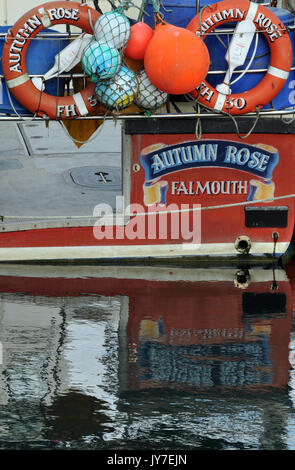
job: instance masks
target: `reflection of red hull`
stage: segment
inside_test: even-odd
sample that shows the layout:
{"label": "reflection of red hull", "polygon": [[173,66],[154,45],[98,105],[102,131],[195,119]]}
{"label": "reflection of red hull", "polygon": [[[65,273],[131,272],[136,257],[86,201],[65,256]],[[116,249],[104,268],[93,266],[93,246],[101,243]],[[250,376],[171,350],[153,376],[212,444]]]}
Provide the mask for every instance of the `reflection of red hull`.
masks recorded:
{"label": "reflection of red hull", "polygon": [[[137,389],[166,387],[180,389],[205,389],[218,385],[224,388],[241,388],[251,390],[267,387],[285,387],[289,379],[288,346],[291,326],[290,315],[290,293],[288,283],[279,283],[279,288],[272,296],[287,293],[289,298],[286,315],[271,318],[263,314],[257,306],[256,313],[247,317],[243,313],[246,296],[256,294],[269,296],[270,282],[251,284],[248,289],[241,291],[228,282],[219,282],[214,284],[214,288],[204,281],[193,286],[183,286],[180,292],[171,290],[169,296],[169,306],[165,300],[165,286],[160,290],[157,304],[147,294],[144,299],[137,298],[132,304],[128,325],[128,338],[138,356],[137,363],[130,363],[130,388]],[[252,355],[255,349],[257,354]],[[271,297],[266,301],[271,302]]]}
{"label": "reflection of red hull", "polygon": [[[289,379],[288,349],[291,326],[291,295],[290,284],[283,271],[276,270],[274,282],[272,270],[253,269],[248,279],[247,272],[236,275],[233,269],[201,270],[155,268],[143,270],[138,268],[80,268],[80,273],[70,268],[59,268],[59,278],[55,267],[23,267],[15,268],[7,267],[11,275],[0,276],[0,290],[4,293],[50,296],[79,296],[87,294],[108,296],[123,295],[129,298],[129,311],[124,313],[126,325],[127,340],[129,360],[121,367],[128,372],[128,390],[164,387],[195,389],[204,389],[210,385],[201,380],[198,385],[190,376],[190,370],[202,370],[211,376],[211,385],[257,390],[270,387],[280,388],[285,387]],[[239,367],[244,370],[244,381],[230,384],[229,376],[221,371],[232,368],[233,378]],[[237,280],[242,280],[244,289],[237,287]],[[213,371],[217,372],[219,382],[215,382]],[[168,371],[174,374],[174,379],[168,377]],[[168,361],[163,372],[163,360]],[[180,366],[183,370],[183,379],[181,379]]]}

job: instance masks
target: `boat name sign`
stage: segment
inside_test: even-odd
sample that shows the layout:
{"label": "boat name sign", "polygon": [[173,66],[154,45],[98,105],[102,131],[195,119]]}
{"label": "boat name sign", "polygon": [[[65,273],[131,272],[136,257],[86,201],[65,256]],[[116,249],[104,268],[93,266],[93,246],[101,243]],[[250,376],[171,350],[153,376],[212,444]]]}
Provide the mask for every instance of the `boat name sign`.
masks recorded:
{"label": "boat name sign", "polygon": [[215,167],[224,167],[246,171],[252,173],[265,179],[270,179],[274,168],[278,162],[279,158],[277,150],[271,147],[267,150],[263,144],[251,145],[219,140],[211,140],[205,141],[203,140],[199,142],[195,141],[168,146],[164,144],[158,144],[160,147],[156,150],[146,153],[144,149],[140,159],[142,165],[145,171],[146,180],[149,181],[172,172],[194,167],[210,166]]}
{"label": "boat name sign", "polygon": [[[279,154],[277,149],[269,145],[258,143],[254,145],[222,140],[201,140],[184,142],[168,146],[163,143],[154,144],[142,150],[140,160],[145,176],[143,188],[145,204],[149,205],[155,202],[165,204],[169,181],[163,181],[162,177],[170,175],[173,177],[176,172],[203,168],[223,168],[227,170],[237,170],[245,172],[260,179],[238,180],[208,181],[204,182],[195,180],[183,181],[178,177],[176,182],[171,180],[171,195],[176,196],[182,195],[215,194],[247,194],[250,190],[248,200],[273,197],[274,189],[274,184],[271,180],[274,168],[279,163]],[[188,176],[194,176],[190,170]]]}

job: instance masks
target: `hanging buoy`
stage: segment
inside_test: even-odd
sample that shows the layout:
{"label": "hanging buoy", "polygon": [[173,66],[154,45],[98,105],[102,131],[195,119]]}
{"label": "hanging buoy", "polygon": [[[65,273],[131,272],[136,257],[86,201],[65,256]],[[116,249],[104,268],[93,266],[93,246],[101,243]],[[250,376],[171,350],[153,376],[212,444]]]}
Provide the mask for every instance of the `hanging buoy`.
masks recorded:
{"label": "hanging buoy", "polygon": [[92,41],[85,49],[81,61],[84,72],[94,81],[108,79],[115,75],[118,72],[121,65],[121,56],[118,50],[114,48],[110,47],[106,44],[101,44],[96,41]]}
{"label": "hanging buoy", "polygon": [[118,49],[126,45],[130,37],[130,29],[131,31],[130,23],[127,17],[117,11],[103,13],[96,22],[94,26],[94,34],[97,41],[101,43],[103,42],[109,45]]}
{"label": "hanging buoy", "polygon": [[127,57],[138,60],[143,60],[146,49],[154,33],[153,29],[145,23],[141,22],[138,22],[131,26],[131,31],[130,38],[128,42],[127,46],[124,51],[124,53]]}
{"label": "hanging buoy", "polygon": [[156,25],[154,34],[147,47],[144,58],[144,66],[146,73],[150,80],[157,88],[169,94],[184,94],[199,86],[207,74],[209,67],[210,60],[207,48],[202,40],[191,31],[168,24],[161,19]]}
{"label": "hanging buoy", "polygon": [[140,107],[146,109],[156,109],[161,106],[166,102],[168,98],[168,94],[156,88],[150,81],[146,74],[144,69],[140,69],[136,74],[138,85],[138,92],[135,99],[135,104]]}

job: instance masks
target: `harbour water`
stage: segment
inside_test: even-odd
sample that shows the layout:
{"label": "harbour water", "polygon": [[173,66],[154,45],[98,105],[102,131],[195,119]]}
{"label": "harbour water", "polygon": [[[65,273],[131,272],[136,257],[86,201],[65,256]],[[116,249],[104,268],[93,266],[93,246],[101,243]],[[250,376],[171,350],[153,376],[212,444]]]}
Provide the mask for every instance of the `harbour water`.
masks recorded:
{"label": "harbour water", "polygon": [[0,273],[0,339],[1,343],[0,408],[0,450],[78,450],[123,451],[164,450],[168,451],[211,450],[295,450],[295,337],[293,313],[293,298],[295,290],[295,263],[291,263],[285,269],[264,267],[245,269],[207,267],[183,268],[68,266],[4,266]]}

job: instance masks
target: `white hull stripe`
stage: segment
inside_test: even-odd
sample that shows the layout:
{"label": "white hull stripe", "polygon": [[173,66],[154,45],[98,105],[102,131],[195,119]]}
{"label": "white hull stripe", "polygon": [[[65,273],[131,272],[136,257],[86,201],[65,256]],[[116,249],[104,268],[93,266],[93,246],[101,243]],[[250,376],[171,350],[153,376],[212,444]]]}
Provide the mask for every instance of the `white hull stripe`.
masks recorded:
{"label": "white hull stripe", "polygon": [[14,79],[8,80],[7,79],[6,83],[9,89],[17,87],[27,82],[30,78],[28,74],[26,73]]}
{"label": "white hull stripe", "polygon": [[75,101],[77,107],[79,111],[80,116],[85,116],[88,114],[88,110],[82,97],[81,93],[77,93],[73,95],[73,97]]}
{"label": "white hull stripe", "polygon": [[289,74],[290,73],[286,71],[272,66],[269,66],[267,72],[275,77],[280,78],[286,80],[288,79]]}
{"label": "white hull stripe", "polygon": [[214,104],[214,109],[221,111],[223,107],[227,96],[225,94],[219,93],[218,94],[217,99],[215,105]]}
{"label": "white hull stripe", "polygon": [[[217,256],[232,256],[238,254],[234,247],[234,243],[210,243],[197,245],[191,244],[184,244],[168,245],[170,244],[154,245],[110,246],[84,246],[62,247],[40,247],[0,248],[0,261],[32,261],[37,260],[92,259],[137,258],[150,257],[167,257],[202,256],[206,255]],[[253,242],[251,248],[249,255],[255,255],[272,254],[274,246],[273,242],[263,243],[257,243]],[[280,242],[276,244],[276,254],[284,254],[289,246],[289,242]]]}

